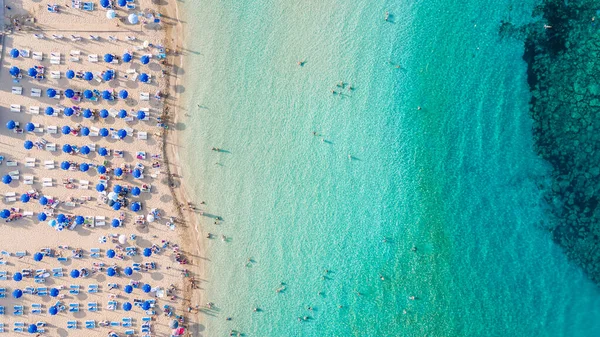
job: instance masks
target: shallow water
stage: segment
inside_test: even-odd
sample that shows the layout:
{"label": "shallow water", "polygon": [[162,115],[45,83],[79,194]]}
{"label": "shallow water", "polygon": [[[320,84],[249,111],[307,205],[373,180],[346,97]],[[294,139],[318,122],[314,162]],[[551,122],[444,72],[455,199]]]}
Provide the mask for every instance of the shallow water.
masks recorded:
{"label": "shallow water", "polygon": [[[229,241],[207,240],[207,295],[219,309],[203,315],[207,336],[227,335],[231,328],[253,336],[508,336],[589,336],[600,330],[598,290],[567,260],[542,228],[551,219],[541,199],[549,168],[533,152],[522,41],[499,39],[498,30],[500,20],[509,18],[517,24],[530,21],[534,2],[463,1],[452,4],[442,1],[334,1],[283,3],[264,0],[243,3],[225,0],[182,5],[186,14],[188,59],[186,97],[189,117],[184,137],[188,145],[183,151],[186,176],[194,177],[188,189],[207,203],[205,212],[225,218],[217,225],[209,215],[202,219],[204,230],[228,236]],[[391,22],[383,20],[386,10],[392,13]]]}

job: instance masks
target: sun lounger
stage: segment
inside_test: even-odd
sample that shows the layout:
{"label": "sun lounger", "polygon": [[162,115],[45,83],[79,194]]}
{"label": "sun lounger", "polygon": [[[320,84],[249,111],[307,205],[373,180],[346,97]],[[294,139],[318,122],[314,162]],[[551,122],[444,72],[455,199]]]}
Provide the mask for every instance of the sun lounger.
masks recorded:
{"label": "sun lounger", "polygon": [[56,259],[60,262],[67,262],[68,260],[68,258],[66,257],[59,257]]}
{"label": "sun lounger", "polygon": [[84,219],[85,219],[84,224],[90,227],[94,227],[95,226],[94,221],[94,217],[92,216],[85,216]]}
{"label": "sun lounger", "polygon": [[56,52],[52,52],[50,55],[50,63],[55,65],[59,65],[61,60],[61,53]]}
{"label": "sun lounger", "polygon": [[16,202],[16,197],[7,197],[6,199],[5,197],[5,202],[9,203],[10,202]]}
{"label": "sun lounger", "polygon": [[29,109],[29,113],[32,114],[40,115],[39,114],[39,106],[31,106]]}
{"label": "sun lounger", "polygon": [[7,280],[7,272],[5,271],[0,271],[0,280],[5,281]]}
{"label": "sun lounger", "polygon": [[119,327],[121,326],[121,322],[113,321],[111,321],[110,324],[111,327]]}
{"label": "sun lounger", "polygon": [[45,147],[47,151],[53,152],[56,151],[56,144],[54,143],[47,143]]}
{"label": "sun lounger", "polygon": [[68,311],[71,312],[79,312],[79,303],[69,303],[69,307]]}
{"label": "sun lounger", "polygon": [[11,104],[10,107],[10,111],[13,112],[20,112],[21,110],[21,105],[15,104]]}
{"label": "sun lounger", "polygon": [[24,176],[24,184],[27,185],[33,185],[34,181],[34,176],[28,175],[29,176]]}
{"label": "sun lounger", "polygon": [[125,330],[125,335],[133,335],[135,334],[135,330],[133,329],[127,329],[129,330]]}
{"label": "sun lounger", "polygon": [[53,79],[60,79],[61,77],[60,71],[51,71],[51,73],[50,77]]}
{"label": "sun lounger", "polygon": [[94,3],[92,2],[84,2],[83,5],[83,10],[89,11],[93,11],[94,9]]}
{"label": "sun lounger", "polygon": [[98,306],[97,302],[88,302],[88,311],[93,312],[99,311],[98,310]]}
{"label": "sun lounger", "polygon": [[43,178],[43,182],[42,186],[45,187],[51,187],[53,186],[53,182],[52,178]]}
{"label": "sun lounger", "polygon": [[141,92],[140,95],[140,101],[149,101],[150,97],[150,94],[146,92]]}
{"label": "sun lounger", "polygon": [[39,61],[43,61],[43,53],[41,52],[33,52],[32,54],[32,58],[35,60]]}
{"label": "sun lounger", "polygon": [[34,97],[41,97],[41,93],[42,93],[41,89],[37,88],[31,88],[31,96]]}
{"label": "sun lounger", "polygon": [[55,167],[55,162],[52,160],[48,160],[44,161],[44,167],[47,169],[54,169]]}
{"label": "sun lounger", "polygon": [[147,132],[138,132],[137,134],[137,138],[140,140],[147,140]]}
{"label": "sun lounger", "polygon": [[70,53],[70,61],[73,62],[79,62],[80,60],[81,51],[77,50],[71,50]]}
{"label": "sun lounger", "polygon": [[[0,315],[4,315],[5,313],[5,308],[4,306],[0,306]],[[4,332],[2,331],[0,331],[0,332]]]}
{"label": "sun lounger", "polygon": [[79,185],[79,189],[83,189],[87,190],[89,187],[89,181],[85,180],[80,180],[79,183],[80,183]]}
{"label": "sun lounger", "polygon": [[69,287],[69,293],[73,295],[75,295],[79,294],[80,286],[78,285],[71,284]]}
{"label": "sun lounger", "polygon": [[47,287],[38,287],[37,290],[37,295],[40,296],[46,296],[48,295],[48,291]]}
{"label": "sun lounger", "polygon": [[17,316],[19,316],[23,315],[23,306],[21,305],[14,305],[13,308],[14,309],[13,314]]}
{"label": "sun lounger", "polygon": [[104,216],[96,216],[95,219],[95,226],[103,226],[105,225],[106,217]]}
{"label": "sun lounger", "polygon": [[57,134],[58,131],[58,127],[56,126],[48,126],[47,128],[47,132],[50,134]]}
{"label": "sun lounger", "polygon": [[23,211],[23,217],[33,217],[34,213],[31,211]]}
{"label": "sun lounger", "polygon": [[6,164],[6,166],[10,167],[14,167],[18,166],[18,162],[14,161],[7,161]]}
{"label": "sun lounger", "polygon": [[99,288],[97,284],[92,284],[88,285],[88,293],[98,293]]}
{"label": "sun lounger", "polygon": [[31,308],[32,306],[32,310],[31,313],[34,314],[41,314],[42,312],[42,308],[41,304],[37,303],[32,303]]}
{"label": "sun lounger", "polygon": [[25,159],[25,167],[30,168],[31,168],[35,167],[36,163],[36,159],[35,158],[27,157]]}
{"label": "sun lounger", "polygon": [[14,179],[12,180],[18,180],[19,178],[19,170],[14,170],[16,171],[12,171],[8,173],[11,177],[12,178]]}
{"label": "sun lounger", "polygon": [[108,301],[106,309],[109,310],[113,311],[116,310],[117,306],[117,301]]}
{"label": "sun lounger", "polygon": [[97,63],[98,61],[98,55],[96,54],[92,54],[88,55],[88,61],[92,63]]}
{"label": "sun lounger", "polygon": [[22,92],[23,88],[21,87],[16,86],[12,87],[12,94],[21,95],[22,95]]}
{"label": "sun lounger", "polygon": [[67,321],[67,329],[77,329],[77,321],[71,320],[72,321]]}
{"label": "sun lounger", "polygon": [[30,55],[30,50],[26,49],[22,49],[18,51],[20,52],[19,53],[21,57],[28,58],[32,55]]}

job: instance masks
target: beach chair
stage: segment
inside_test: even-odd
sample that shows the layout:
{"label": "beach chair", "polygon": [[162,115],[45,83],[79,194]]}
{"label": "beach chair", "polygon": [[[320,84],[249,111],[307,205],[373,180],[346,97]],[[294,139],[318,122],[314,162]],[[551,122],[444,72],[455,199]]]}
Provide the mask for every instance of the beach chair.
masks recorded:
{"label": "beach chair", "polygon": [[84,2],[83,5],[83,10],[89,11],[93,11],[94,9],[94,3],[92,2]]}
{"label": "beach chair", "polygon": [[67,321],[67,329],[77,329],[77,321],[71,320],[69,321]]}
{"label": "beach chair", "polygon": [[4,315],[5,313],[5,308],[4,306],[0,306],[0,315]]}
{"label": "beach chair", "polygon": [[98,306],[97,302],[88,302],[88,311],[93,312],[99,311],[98,310]]}
{"label": "beach chair", "polygon": [[23,290],[23,292],[24,294],[33,295],[36,290],[35,289],[35,288],[29,286],[27,287]]}
{"label": "beach chair", "polygon": [[89,187],[89,181],[85,180],[80,180],[79,183],[80,183],[79,185],[79,189],[82,189],[87,190]]}
{"label": "beach chair", "polygon": [[26,157],[25,160],[25,167],[27,168],[31,168],[35,167],[36,163],[36,158],[28,157]]}
{"label": "beach chair", "polygon": [[41,89],[37,88],[31,88],[31,94],[29,94],[33,97],[41,97],[42,92]]}
{"label": "beach chair", "polygon": [[44,161],[44,167],[49,170],[54,169],[55,167],[55,162],[52,160],[48,160]]}
{"label": "beach chair", "polygon": [[7,276],[7,272],[5,271],[0,271],[0,280],[2,281],[6,281],[8,279]]}
{"label": "beach chair", "polygon": [[150,99],[150,94],[147,92],[140,92],[140,101],[149,101]]}
{"label": "beach chair", "polygon": [[120,327],[121,325],[121,323],[117,321],[111,321],[110,324],[111,327]]}
{"label": "beach chair", "polygon": [[69,293],[72,295],[78,295],[80,290],[80,286],[78,285],[74,285],[72,283],[69,287]]}
{"label": "beach chair", "polygon": [[60,79],[61,77],[60,71],[51,71],[50,76],[51,79]]}
{"label": "beach chair", "polygon": [[59,257],[56,259],[60,262],[66,262],[68,261],[68,257]]}
{"label": "beach chair", "polygon": [[58,127],[56,126],[47,126],[47,132],[50,134],[57,134],[58,132]]}
{"label": "beach chair", "polygon": [[[0,288],[0,298],[6,298],[6,288]],[[4,309],[4,307],[1,308]]]}
{"label": "beach chair", "polygon": [[62,267],[52,268],[52,276],[55,277],[62,277],[64,276],[63,272],[63,268]]}
{"label": "beach chair", "polygon": [[37,290],[37,295],[40,296],[47,296],[48,294],[48,288],[46,287],[38,287]]}
{"label": "beach chair", "polygon": [[38,303],[32,303],[31,305],[32,309],[31,313],[34,314],[42,314],[42,305]]}
{"label": "beach chair", "polygon": [[21,87],[15,86],[13,87],[12,88],[12,94],[18,95],[22,95],[23,88]]}
{"label": "beach chair", "polygon": [[31,114],[39,115],[39,106],[30,106],[29,111],[30,115]]}
{"label": "beach chair", "polygon": [[88,329],[94,329],[95,327],[95,320],[88,320],[86,321],[85,322],[85,327]]}
{"label": "beach chair", "polygon": [[147,316],[143,316],[145,317],[142,317],[142,322],[151,322],[152,318]]}
{"label": "beach chair", "polygon": [[116,310],[117,306],[117,301],[111,300],[112,301],[108,301],[106,309],[112,311]]}
{"label": "beach chair", "polygon": [[14,167],[18,166],[18,162],[16,161],[10,160],[12,161],[7,161],[6,164],[6,166],[10,167]]}
{"label": "beach chair", "polygon": [[125,330],[125,335],[133,335],[135,334],[135,330],[133,329],[127,329],[129,330]]}
{"label": "beach chair", "polygon": [[104,216],[96,216],[95,219],[95,226],[105,226],[106,224],[106,217]]}
{"label": "beach chair", "polygon": [[59,65],[61,60],[61,53],[55,52],[51,52],[50,57],[50,63],[54,65]]}
{"label": "beach chair", "polygon": [[56,150],[56,144],[54,143],[47,143],[45,147],[47,151],[51,152],[55,152]]}
{"label": "beach chair", "polygon": [[76,313],[74,312],[79,312],[79,303],[69,303],[69,307],[68,311],[71,312]]}
{"label": "beach chair", "polygon": [[24,332],[24,328],[22,327],[13,327],[13,332],[19,333],[23,333]]}
{"label": "beach chair", "polygon": [[33,52],[32,54],[32,58],[35,60],[39,61],[43,61],[43,53],[41,52]]}
{"label": "beach chair", "polygon": [[21,105],[17,104],[11,104],[10,107],[10,111],[13,112],[21,112]]}
{"label": "beach chair", "polygon": [[95,258],[100,258],[101,256],[101,250],[98,248],[91,248],[91,252],[90,257]]}
{"label": "beach chair", "polygon": [[99,288],[98,284],[91,284],[89,285],[88,286],[88,293],[98,293],[99,289]]}
{"label": "beach chair", "polygon": [[44,187],[53,187],[53,179],[51,178],[45,177],[47,178],[43,178],[42,185]]}
{"label": "beach chair", "polygon": [[96,54],[89,54],[88,57],[88,61],[92,63],[98,63],[98,55]]}
{"label": "beach chair", "polygon": [[15,305],[13,306],[14,312],[13,310],[13,315],[18,316],[22,316],[24,314],[24,310],[22,305]]}
{"label": "beach chair", "polygon": [[137,133],[137,136],[138,140],[146,140],[148,139],[147,132],[141,132],[141,131]]}
{"label": "beach chair", "polygon": [[9,174],[13,180],[18,180],[19,178],[19,170],[13,170],[15,171],[11,171],[7,174]]}
{"label": "beach chair", "polygon": [[131,327],[132,325],[132,318],[130,317],[123,317],[122,320],[122,326],[125,327]]}
{"label": "beach chair", "polygon": [[70,53],[70,61],[73,62],[78,62],[80,61],[81,51],[79,50],[71,50]]}

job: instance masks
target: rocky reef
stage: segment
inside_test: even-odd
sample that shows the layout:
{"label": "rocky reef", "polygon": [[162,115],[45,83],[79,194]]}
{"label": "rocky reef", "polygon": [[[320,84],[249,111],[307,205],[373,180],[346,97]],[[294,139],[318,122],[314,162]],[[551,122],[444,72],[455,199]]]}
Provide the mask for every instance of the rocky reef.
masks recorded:
{"label": "rocky reef", "polygon": [[595,283],[600,284],[600,81],[600,9],[600,4],[587,0],[576,2],[564,0],[544,0],[533,15],[540,19],[537,23],[517,29],[506,23],[501,24],[501,31],[518,31],[525,42],[524,58],[528,66],[528,82],[532,94],[530,109],[534,124],[534,134],[537,153],[552,165],[552,187],[547,189],[546,197],[554,212],[557,220],[549,229],[555,242],[562,247],[569,258],[581,267]]}

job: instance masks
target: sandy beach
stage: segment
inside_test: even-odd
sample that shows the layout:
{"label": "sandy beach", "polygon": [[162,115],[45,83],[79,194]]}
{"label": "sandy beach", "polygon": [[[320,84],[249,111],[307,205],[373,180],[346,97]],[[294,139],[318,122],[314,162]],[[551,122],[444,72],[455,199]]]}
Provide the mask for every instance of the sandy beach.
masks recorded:
{"label": "sandy beach", "polygon": [[181,55],[176,52],[182,35],[175,2],[135,0],[122,7],[113,2],[114,15],[99,2],[61,2],[51,6],[45,3],[16,1],[5,4],[5,23],[8,27],[4,36],[0,88],[1,124],[0,153],[3,157],[0,167],[3,220],[3,234],[1,242],[0,288],[1,324],[4,331],[33,331],[50,336],[78,335],[84,332],[92,336],[116,335],[163,336],[183,332],[173,330],[174,320],[187,329],[185,335],[199,335],[203,326],[197,321],[200,298],[192,293],[202,269],[197,231],[186,223],[196,220],[182,189],[177,156],[177,137],[172,126],[177,124],[177,87],[180,83]]}

